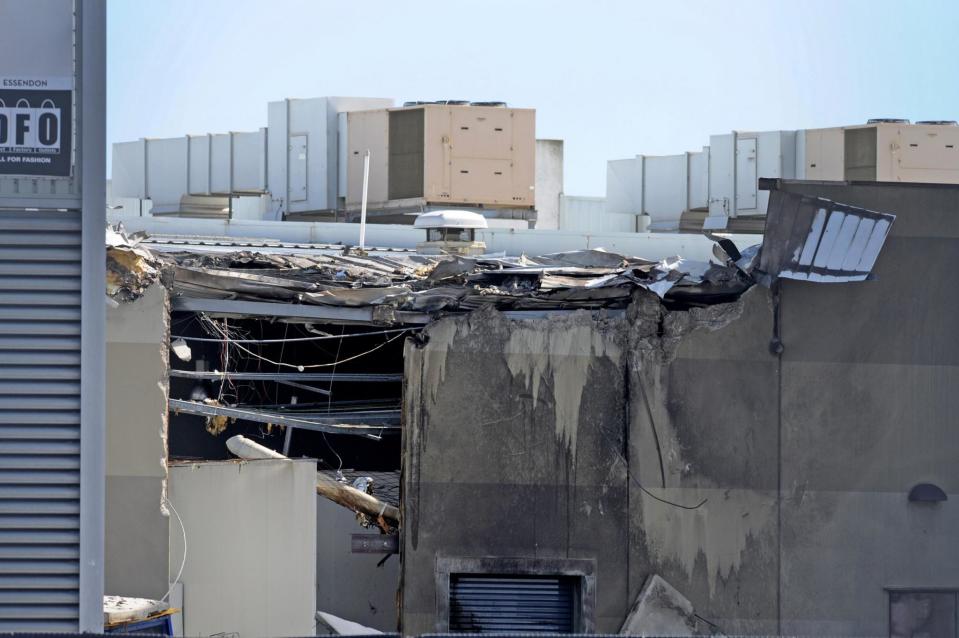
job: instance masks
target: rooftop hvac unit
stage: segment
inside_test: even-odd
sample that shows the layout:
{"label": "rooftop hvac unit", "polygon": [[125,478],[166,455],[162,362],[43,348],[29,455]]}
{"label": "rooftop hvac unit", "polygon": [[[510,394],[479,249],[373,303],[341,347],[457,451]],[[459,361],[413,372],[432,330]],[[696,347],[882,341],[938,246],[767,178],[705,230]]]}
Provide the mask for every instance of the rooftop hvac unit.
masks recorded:
{"label": "rooftop hvac unit", "polygon": [[958,121],[952,120],[924,120],[922,121],[917,121],[916,124],[919,125],[926,125],[949,126],[956,126]]}
{"label": "rooftop hvac unit", "polygon": [[889,118],[872,118],[867,121],[867,124],[908,124],[911,122],[907,119]]}
{"label": "rooftop hvac unit", "polygon": [[347,125],[347,159],[348,165],[347,208],[355,207],[362,198],[362,161],[366,150],[370,150],[371,160],[368,201],[376,206],[385,204],[389,207],[456,204],[500,208],[532,208],[535,204],[535,110],[517,109],[444,103],[440,104],[423,104],[394,109],[349,113]]}
{"label": "rooftop hvac unit", "polygon": [[709,216],[713,218],[721,217],[754,216],[765,214],[769,193],[758,189],[758,178],[794,178],[796,174],[796,131],[768,131],[764,132],[734,132],[730,134],[711,136],[709,150]]}
{"label": "rooftop hvac unit", "polygon": [[912,182],[959,184],[959,127],[942,123],[905,123],[879,122],[862,126],[846,127],[843,131],[843,179],[853,181]]}

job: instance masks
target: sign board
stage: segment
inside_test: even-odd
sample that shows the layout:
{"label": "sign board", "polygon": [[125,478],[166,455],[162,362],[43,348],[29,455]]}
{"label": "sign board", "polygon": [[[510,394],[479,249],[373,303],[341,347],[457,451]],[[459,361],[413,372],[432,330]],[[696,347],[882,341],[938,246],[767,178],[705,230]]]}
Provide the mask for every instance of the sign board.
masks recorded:
{"label": "sign board", "polygon": [[72,78],[26,77],[12,77],[2,76],[0,80],[0,175],[68,177],[72,174]]}
{"label": "sign board", "polygon": [[351,534],[351,553],[395,554],[399,552],[398,536],[394,534]]}

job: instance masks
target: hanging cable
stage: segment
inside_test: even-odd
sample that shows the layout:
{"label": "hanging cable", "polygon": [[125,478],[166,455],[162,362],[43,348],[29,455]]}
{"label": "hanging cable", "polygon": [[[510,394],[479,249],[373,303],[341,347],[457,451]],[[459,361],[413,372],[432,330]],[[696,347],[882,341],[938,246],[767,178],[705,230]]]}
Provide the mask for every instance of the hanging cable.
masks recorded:
{"label": "hanging cable", "polygon": [[302,371],[306,369],[311,369],[329,367],[357,359],[378,350],[402,336],[409,329],[404,329],[401,333],[394,336],[373,348],[369,350],[347,358],[329,363],[305,365],[297,365],[274,361],[266,357],[264,357],[231,340],[230,336],[221,331],[221,333],[227,344],[231,344],[247,354],[272,365],[287,367]]}
{"label": "hanging cable", "polygon": [[187,537],[184,525],[181,518],[169,498],[165,493],[163,499],[165,503],[173,513],[179,524],[181,531],[183,542],[183,554],[180,566],[176,577],[168,590],[160,600],[162,602],[168,602],[168,599],[173,590],[180,581],[184,570],[187,556]]}

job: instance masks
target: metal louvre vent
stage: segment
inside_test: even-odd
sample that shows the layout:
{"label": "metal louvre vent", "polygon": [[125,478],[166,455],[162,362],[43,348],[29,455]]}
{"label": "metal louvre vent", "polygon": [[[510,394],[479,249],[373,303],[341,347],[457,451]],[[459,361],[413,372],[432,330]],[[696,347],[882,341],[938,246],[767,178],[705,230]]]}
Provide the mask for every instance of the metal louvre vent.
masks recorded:
{"label": "metal louvre vent", "polygon": [[0,211],[0,631],[76,631],[79,620],[80,364],[80,264],[81,218],[79,212]]}
{"label": "metal louvre vent", "polygon": [[455,632],[489,633],[506,632],[541,633],[572,633],[575,628],[575,615],[576,589],[579,579],[575,577],[555,576],[506,576],[450,574],[449,629]]}

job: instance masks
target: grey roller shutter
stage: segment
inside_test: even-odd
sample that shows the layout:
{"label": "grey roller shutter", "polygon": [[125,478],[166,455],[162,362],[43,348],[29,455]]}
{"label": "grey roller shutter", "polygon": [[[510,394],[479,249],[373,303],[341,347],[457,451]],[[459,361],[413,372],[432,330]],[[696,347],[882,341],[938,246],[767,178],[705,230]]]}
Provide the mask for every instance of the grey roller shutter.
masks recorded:
{"label": "grey roller shutter", "polygon": [[76,631],[79,621],[80,403],[80,298],[81,220],[79,211],[18,211],[0,211],[0,631]]}
{"label": "grey roller shutter", "polygon": [[571,633],[575,631],[575,613],[577,578],[557,576],[497,576],[468,574],[450,574],[449,629],[454,632],[491,633],[513,632],[528,633]]}

